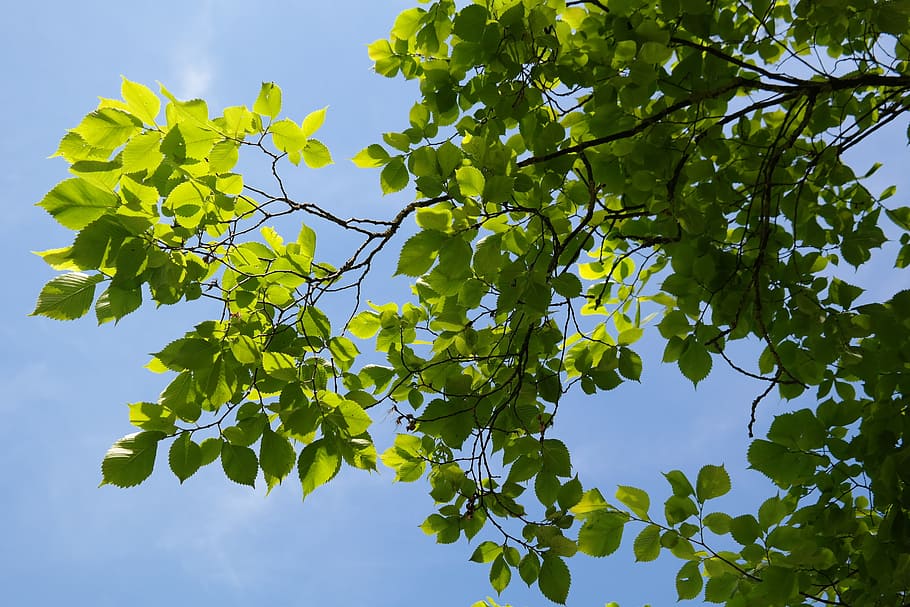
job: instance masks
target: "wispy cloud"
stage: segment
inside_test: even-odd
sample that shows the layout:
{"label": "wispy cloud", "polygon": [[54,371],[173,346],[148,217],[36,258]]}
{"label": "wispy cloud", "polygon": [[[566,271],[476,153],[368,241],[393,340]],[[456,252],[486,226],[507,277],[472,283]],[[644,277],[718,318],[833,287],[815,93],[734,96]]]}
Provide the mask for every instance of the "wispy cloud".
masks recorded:
{"label": "wispy cloud", "polygon": [[176,73],[175,94],[182,98],[195,98],[208,96],[216,74],[213,45],[215,38],[216,5],[212,0],[205,0],[197,5],[197,9],[185,19],[185,28],[172,52],[171,60],[174,64]]}

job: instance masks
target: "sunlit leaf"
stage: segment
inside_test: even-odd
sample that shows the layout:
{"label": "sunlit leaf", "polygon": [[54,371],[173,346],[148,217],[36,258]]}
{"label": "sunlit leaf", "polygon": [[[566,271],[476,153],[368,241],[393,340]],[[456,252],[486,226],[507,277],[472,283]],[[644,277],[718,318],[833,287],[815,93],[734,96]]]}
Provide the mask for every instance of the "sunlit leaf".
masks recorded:
{"label": "sunlit leaf", "polygon": [[302,450],[298,459],[297,465],[304,499],[317,488],[331,480],[339,471],[341,464],[341,456],[326,439],[319,439],[308,445]]}
{"label": "sunlit leaf", "polygon": [[72,178],[64,181],[55,186],[38,204],[54,217],[61,225],[72,230],[81,230],[119,204],[119,199],[113,192],[101,189],[81,178]]}
{"label": "sunlit leaf", "polygon": [[281,109],[282,101],[282,93],[280,88],[273,82],[263,82],[258,96],[253,106],[253,111],[264,116],[267,116],[272,119],[276,118]]}
{"label": "sunlit leaf", "polygon": [[42,289],[38,297],[38,301],[31,315],[40,315],[59,320],[70,320],[82,317],[88,312],[94,299],[95,286],[105,278],[101,274],[90,275],[77,272],[59,276],[49,281]]}
{"label": "sunlit leaf", "polygon": [[164,438],[164,433],[155,431],[145,431],[125,436],[119,440],[107,451],[102,462],[102,485],[111,484],[120,487],[131,487],[139,484],[147,478],[153,471],[157,450],[158,442]]}

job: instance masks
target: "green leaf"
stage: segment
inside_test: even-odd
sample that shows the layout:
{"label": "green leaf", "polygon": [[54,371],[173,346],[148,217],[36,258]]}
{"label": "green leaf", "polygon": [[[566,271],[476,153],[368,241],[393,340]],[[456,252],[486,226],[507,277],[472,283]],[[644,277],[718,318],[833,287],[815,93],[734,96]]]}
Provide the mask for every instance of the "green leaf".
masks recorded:
{"label": "green leaf", "polygon": [[437,150],[437,161],[441,170],[441,176],[445,178],[449,177],[455,169],[461,165],[463,158],[463,154],[460,148],[446,140]]}
{"label": "green leaf", "polygon": [[179,184],[172,190],[163,203],[163,207],[170,210],[178,224],[186,228],[193,229],[200,225],[210,197],[213,193],[207,186],[194,182],[188,181]]}
{"label": "green leaf", "polygon": [[469,5],[459,12],[454,21],[454,30],[457,35],[466,41],[479,42],[482,38],[488,15],[487,11],[483,6],[475,5]]}
{"label": "green leaf", "polygon": [[357,436],[362,434],[367,431],[372,424],[372,420],[366,411],[362,408],[360,404],[350,400],[343,400],[336,409],[343,419],[343,426],[351,436]]}
{"label": "green leaf", "polygon": [[302,122],[301,129],[305,137],[310,137],[320,129],[325,120],[327,110],[327,106],[317,110],[313,111],[306,116]]}
{"label": "green leaf", "polygon": [[571,582],[571,576],[568,568],[563,559],[548,552],[543,554],[541,567],[538,576],[538,584],[539,588],[546,598],[558,604],[565,604]]}
{"label": "green leaf", "polygon": [[574,273],[566,272],[552,279],[551,283],[555,291],[560,295],[567,298],[574,298],[580,296],[583,290],[583,286],[579,278]]}
{"label": "green leaf", "polygon": [[655,525],[647,525],[639,534],[636,538],[633,544],[633,551],[635,556],[635,560],[641,562],[647,562],[655,560],[659,556],[660,550],[660,528]]}
{"label": "green leaf", "polygon": [[472,197],[482,195],[485,183],[485,179],[481,171],[475,167],[471,166],[464,166],[456,169],[456,180],[463,195]]}
{"label": "green leaf", "polygon": [[389,194],[403,190],[407,186],[409,179],[409,174],[404,161],[404,158],[399,156],[391,159],[385,165],[380,175],[380,183],[383,194]]}
{"label": "green leaf", "polygon": [[910,231],[910,207],[899,207],[894,209],[886,209],[886,215],[898,226],[906,231]]}
{"label": "green leaf", "polygon": [[200,448],[201,456],[200,465],[203,466],[211,464],[220,457],[223,441],[220,437],[211,437],[204,440],[200,443]]}
{"label": "green leaf", "polygon": [[318,337],[325,340],[329,338],[332,330],[330,322],[327,316],[320,310],[314,306],[306,306],[300,313],[300,322],[302,326],[302,331],[305,336]]}
{"label": "green leaf", "polygon": [[757,439],[750,444],[747,454],[750,467],[765,475],[781,488],[788,488],[793,484],[811,478],[814,474],[817,466],[825,465],[825,459],[813,453],[805,453],[797,451],[792,451],[786,447],[773,442]]}
{"label": "green leaf", "polygon": [[[164,157],[160,148],[162,141],[160,132],[150,131],[132,137],[124,147],[121,157],[123,174],[144,173],[153,173],[161,163]],[[151,188],[147,190],[154,194],[153,203],[157,201],[158,191]],[[128,182],[122,180],[121,185],[122,189]],[[130,189],[138,189],[135,185]]]}
{"label": "green leaf", "polygon": [[695,493],[694,489],[684,473],[678,470],[672,470],[671,472],[663,474],[670,484],[674,495],[682,497],[687,497]]}
{"label": "green leaf", "polygon": [[121,93],[122,97],[126,102],[130,112],[147,124],[154,125],[160,110],[160,99],[154,92],[142,84],[133,82],[122,76]]}
{"label": "green leaf", "polygon": [[628,519],[626,515],[620,512],[600,511],[592,514],[588,517],[579,532],[578,541],[578,549],[589,556],[600,557],[608,556],[617,550],[621,543],[624,526]]}
{"label": "green leaf", "polygon": [[95,305],[95,310],[97,319],[99,325],[112,320],[116,322],[123,317],[139,308],[142,303],[142,293],[141,288],[129,289],[123,289],[112,285],[100,295]]}
{"label": "green leaf", "polygon": [[358,356],[359,351],[354,343],[349,339],[342,336],[330,338],[328,345],[331,353],[336,362],[344,364],[352,362]]}
{"label": "green leaf", "polygon": [[253,106],[253,111],[261,115],[274,119],[280,113],[282,102],[282,93],[280,88],[273,82],[263,82],[258,96]]}
{"label": "green leaf", "polygon": [[676,584],[678,600],[687,600],[696,598],[700,594],[704,582],[700,570],[699,561],[689,561],[683,565],[677,574],[676,579]]}
{"label": "green leaf", "polygon": [[239,195],[243,190],[243,179],[240,174],[226,173],[225,174],[219,175],[216,180],[216,191],[221,194],[232,195]]}
{"label": "green leaf", "polygon": [[492,541],[485,541],[479,544],[472,554],[470,560],[477,563],[484,563],[491,562],[502,554],[502,546]]}
{"label": "green leaf", "polygon": [[560,487],[560,483],[555,474],[547,472],[541,472],[536,476],[534,484],[535,495],[543,506],[552,506],[557,500]]}
{"label": "green leaf", "polygon": [[736,589],[740,579],[736,574],[726,573],[720,576],[708,579],[705,588],[705,600],[714,603],[726,603],[730,598]]}
{"label": "green leaf", "polygon": [[200,446],[191,440],[191,432],[182,432],[173,442],[169,450],[168,462],[172,471],[179,480],[181,484],[198,470],[202,462],[202,452]]}
{"label": "green leaf", "polygon": [[189,422],[195,422],[201,414],[201,402],[202,398],[197,389],[196,383],[191,372],[182,372],[175,377],[160,395],[159,404],[173,411],[183,420]]}
{"label": "green leaf", "polygon": [[229,479],[239,484],[254,487],[259,467],[255,452],[248,447],[232,444],[226,441],[222,444],[221,453],[221,461],[224,472]]}
{"label": "green leaf", "polygon": [[341,455],[327,439],[319,439],[308,445],[302,450],[298,459],[298,473],[301,483],[304,499],[317,488],[333,479],[341,468]]}
{"label": "green leaf", "polygon": [[255,364],[261,359],[261,351],[258,342],[252,338],[244,335],[238,335],[234,341],[230,343],[230,350],[236,360],[242,364]]}
{"label": "green leaf", "polygon": [[529,586],[538,579],[541,565],[540,566],[540,561],[534,552],[530,551],[524,555],[519,563],[519,574],[523,581]]}
{"label": "green leaf", "polygon": [[708,514],[703,518],[703,522],[706,527],[714,533],[721,535],[729,533],[732,521],[732,517],[727,514],[718,512]]}
{"label": "green leaf", "polygon": [[320,141],[313,139],[309,139],[304,146],[302,150],[303,159],[306,165],[311,168],[316,169],[324,167],[334,163],[327,147]]}
{"label": "green leaf", "polygon": [[825,428],[810,409],[802,409],[776,416],[768,431],[767,437],[773,442],[795,450],[807,451],[821,448],[824,444],[827,432]]}
{"label": "green leaf", "polygon": [[628,348],[621,347],[618,365],[618,370],[623,377],[635,381],[639,381],[641,376],[642,368],[642,361],[639,355],[635,352]]}
{"label": "green leaf", "polygon": [[543,469],[562,477],[569,477],[571,474],[571,468],[570,455],[568,449],[562,441],[555,439],[545,439],[541,445],[541,453],[543,465]]}
{"label": "green leaf", "polygon": [[226,173],[232,170],[239,160],[239,144],[235,141],[229,140],[225,140],[214,145],[209,154],[209,163],[213,172],[220,173]]}
{"label": "green leaf", "polygon": [[447,231],[452,221],[452,212],[446,208],[436,207],[421,208],[417,210],[415,218],[418,225],[425,230],[435,230],[441,232]]}
{"label": "green leaf", "polygon": [[785,501],[775,495],[763,502],[758,511],[758,518],[761,528],[766,531],[781,522],[790,511]]}
{"label": "green leaf", "polygon": [[583,487],[576,474],[574,478],[568,481],[560,487],[557,496],[557,500],[562,510],[568,510],[579,503],[583,496]]}
{"label": "green leaf", "polygon": [[391,158],[386,150],[381,146],[377,144],[372,144],[359,152],[352,158],[352,162],[357,166],[363,168],[375,168],[383,166],[389,162]]}
{"label": "green leaf", "polygon": [[797,571],[781,566],[772,565],[761,571],[762,581],[762,589],[766,598],[770,604],[785,604],[798,597],[799,593],[799,581]]}
{"label": "green leaf", "polygon": [[220,350],[217,343],[189,334],[188,336],[171,342],[163,349],[155,354],[159,362],[171,370],[182,371],[189,369],[202,369],[210,367]]}
{"label": "green leaf", "polygon": [[267,425],[263,431],[260,445],[259,464],[262,469],[267,482],[271,487],[273,483],[280,483],[291,471],[294,467],[296,454],[292,444],[287,438],[273,431]]}
{"label": "green leaf", "polygon": [[678,361],[679,367],[684,376],[696,385],[708,376],[712,367],[712,359],[706,348],[700,343],[691,337],[686,339],[686,344]]}
{"label": "green leaf", "polygon": [[47,283],[40,292],[35,308],[30,315],[34,316],[39,315],[58,320],[70,320],[82,317],[88,312],[94,299],[95,286],[105,278],[101,274],[91,275],[76,272],[58,276]]}
{"label": "green leaf", "polygon": [[296,360],[288,354],[275,352],[262,352],[262,364],[264,372],[273,378],[285,381],[292,381],[297,379],[297,373]]}
{"label": "green leaf", "polygon": [[649,516],[648,511],[650,503],[650,499],[647,493],[640,489],[633,487],[620,485],[617,490],[616,497],[619,501],[627,506],[640,518],[645,520],[649,520]]}
{"label": "green leaf", "polygon": [[436,258],[437,252],[445,240],[445,236],[438,232],[430,230],[417,233],[409,238],[402,247],[395,274],[416,277],[420,276],[429,270]]}
{"label": "green leaf", "polygon": [[79,177],[63,181],[55,186],[38,204],[55,218],[60,224],[69,229],[76,231],[81,230],[119,204],[119,198],[112,192],[98,187]]}
{"label": "green leaf", "polygon": [[425,456],[421,442],[418,437],[407,434],[398,434],[395,439],[394,445],[385,451],[382,455],[383,464],[396,471],[396,481],[407,482],[413,482],[420,478],[425,470],[426,466]]}
{"label": "green leaf", "polygon": [[511,580],[511,570],[502,555],[499,555],[493,562],[491,566],[489,577],[491,585],[499,595],[508,586]]}
{"label": "green leaf", "polygon": [[87,115],[73,131],[79,135],[90,146],[112,151],[127,141],[130,137],[141,129],[141,120],[125,112],[114,108],[109,107],[99,109]]}
{"label": "green leaf", "polygon": [[731,487],[730,477],[723,465],[719,466],[705,465],[699,472],[696,484],[696,495],[699,503],[703,503],[709,499],[717,498],[724,495],[730,491]]}
{"label": "green leaf", "polygon": [[154,431],[145,431],[128,435],[115,442],[105,455],[102,464],[102,480],[101,485],[109,484],[124,488],[135,486],[144,481],[153,471],[157,450],[158,442],[165,437],[165,433]]}
{"label": "green leaf", "polygon": [[364,311],[352,318],[349,322],[347,328],[354,336],[363,339],[370,339],[380,330],[380,319],[379,315],[371,311]]}
{"label": "green leaf", "polygon": [[393,132],[388,132],[383,134],[383,140],[389,145],[400,151],[407,153],[411,151],[412,142],[410,137],[405,133]]}
{"label": "green leaf", "polygon": [[584,493],[580,501],[571,508],[571,512],[576,515],[583,518],[593,513],[599,512],[607,509],[608,505],[598,489],[591,489]]}
{"label": "green leaf", "polygon": [[427,12],[423,9],[415,7],[403,11],[397,17],[394,22],[391,32],[392,35],[402,40],[407,40],[414,36],[419,28],[421,16]]}
{"label": "green leaf", "polygon": [[753,544],[761,535],[762,531],[758,521],[751,515],[742,515],[732,519],[730,523],[730,532],[734,540],[740,544],[746,546]]}
{"label": "green leaf", "polygon": [[[270,125],[269,130],[272,134],[273,144],[280,150],[286,152],[290,155],[298,153],[308,142],[308,138],[304,135],[302,130],[294,121],[287,119],[283,119]],[[293,163],[293,156],[291,157]]]}
{"label": "green leaf", "polygon": [[175,426],[176,416],[173,412],[155,403],[143,402],[129,404],[129,419],[131,424],[143,430],[155,431],[159,431],[165,434],[171,434],[175,432]]}
{"label": "green leaf", "polygon": [[673,309],[667,312],[661,321],[658,326],[661,335],[668,339],[675,336],[683,337],[691,333],[691,329],[689,320],[686,314],[680,310]]}
{"label": "green leaf", "polygon": [[665,514],[668,524],[675,525],[687,520],[689,518],[698,514],[698,508],[695,503],[691,498],[677,495],[671,495],[665,502]]}

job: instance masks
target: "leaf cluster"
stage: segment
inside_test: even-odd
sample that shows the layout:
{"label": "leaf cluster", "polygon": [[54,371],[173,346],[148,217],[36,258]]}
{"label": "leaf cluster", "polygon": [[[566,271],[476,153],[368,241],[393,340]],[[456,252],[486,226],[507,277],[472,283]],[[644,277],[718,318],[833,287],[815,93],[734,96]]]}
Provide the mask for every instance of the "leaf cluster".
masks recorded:
{"label": "leaf cluster", "polygon": [[[824,2],[483,0],[464,5],[438,0],[406,10],[368,51],[378,74],[417,80],[421,97],[408,112],[408,128],[387,133],[353,157],[355,166],[377,170],[383,195],[411,188],[415,197],[388,220],[340,217],[318,204],[295,201],[279,175],[285,161],[318,169],[333,161],[326,146],[314,137],[326,116],[322,108],[298,123],[281,115],[281,89],[265,82],[251,108],[236,106],[211,119],[204,100],[181,101],[124,79],[121,100],[104,100],[59,145],[75,176],[54,187],[39,205],[77,235],[71,246],[38,253],[61,274],[43,288],[34,313],[58,319],[78,319],[94,307],[99,323],[120,319],[140,306],[146,293],[159,306],[207,297],[219,308],[216,319],[203,322],[155,354],[148,368],[175,374],[157,401],[131,404],[130,421],[141,431],[115,442],[102,464],[103,483],[132,487],[152,473],[158,443],[171,441],[167,462],[181,482],[218,458],[229,480],[253,486],[261,472],[269,491],[296,468],[304,497],[336,476],[343,464],[372,471],[380,458],[402,483],[425,479],[436,507],[420,527],[442,544],[482,536],[470,560],[489,565],[491,586],[502,593],[514,574],[556,603],[566,603],[572,578],[566,560],[578,553],[604,558],[619,549],[626,526],[635,525],[634,558],[649,562],[665,551],[684,561],[675,579],[678,597],[731,605],[901,605],[910,589],[910,509],[906,454],[910,291],[871,303],[840,267],[863,267],[896,229],[900,235],[896,271],[910,265],[910,209],[885,206],[892,189],[875,196],[849,164],[844,153],[906,113],[910,79],[910,12],[902,2]],[[733,516],[712,508],[732,487],[724,466],[702,466],[692,483],[682,471],[670,471],[662,516],[652,514],[651,497],[641,489],[620,485],[611,504],[596,487],[585,489],[555,423],[569,393],[597,394],[643,378],[644,360],[636,349],[646,330],[663,341],[663,357],[697,387],[719,364],[756,380],[749,437],[757,409],[770,393],[789,400],[805,394],[814,406],[777,416],[766,437],[750,442],[748,463],[780,488],[753,513]],[[360,290],[379,253],[398,245],[395,274],[412,278],[412,291],[394,303],[361,305]],[[380,457],[371,440],[369,409],[380,404],[393,410],[401,431]],[[346,259],[317,258],[316,235],[343,233],[360,240]],[[242,152],[265,155],[274,180],[263,187],[234,172]],[[280,216],[300,217],[297,238],[282,237],[274,226]],[[738,340],[759,345],[757,358],[734,354]],[[351,314],[340,320],[334,301],[347,293]],[[417,229],[399,243],[396,235],[412,220]],[[360,358],[364,340],[375,356]]]}

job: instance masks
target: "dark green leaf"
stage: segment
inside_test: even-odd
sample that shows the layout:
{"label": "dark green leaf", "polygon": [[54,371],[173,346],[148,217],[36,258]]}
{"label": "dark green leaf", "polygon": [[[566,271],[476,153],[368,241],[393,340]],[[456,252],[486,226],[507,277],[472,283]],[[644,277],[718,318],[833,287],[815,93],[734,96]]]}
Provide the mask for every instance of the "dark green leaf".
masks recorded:
{"label": "dark green leaf", "polygon": [[388,194],[400,191],[407,186],[409,179],[409,175],[403,157],[395,157],[386,164],[382,170],[380,177],[381,186],[383,194]]}
{"label": "dark green leaf", "polygon": [[687,497],[695,493],[694,489],[684,473],[678,470],[673,470],[663,475],[671,485],[674,495],[682,497]]}
{"label": "dark green leaf", "polygon": [[700,593],[704,582],[700,570],[699,561],[689,561],[683,565],[677,574],[676,579],[676,587],[679,600],[695,599]]}
{"label": "dark green leaf", "polygon": [[168,460],[170,468],[175,475],[179,479],[181,484],[198,470],[202,462],[202,453],[199,445],[191,440],[191,434],[188,432],[184,432],[175,439],[170,448]]}
{"label": "dark green leaf", "polygon": [[538,586],[545,597],[554,602],[560,604],[565,604],[571,582],[571,576],[568,568],[562,558],[552,555],[549,553],[544,553],[538,577]]}
{"label": "dark green leaf", "polygon": [[576,474],[574,478],[568,481],[560,487],[557,496],[557,500],[562,510],[567,510],[579,503],[583,495],[583,488]]}
{"label": "dark green leaf", "polygon": [[540,572],[540,561],[534,552],[528,552],[521,560],[518,567],[519,569],[519,573],[523,581],[529,586],[537,580]]}
{"label": "dark green leaf", "polygon": [[280,483],[293,469],[295,461],[295,451],[290,441],[285,437],[273,431],[267,426],[263,432],[260,444],[259,462],[267,481],[271,478]]}
{"label": "dark green leaf", "polygon": [[543,469],[549,471],[558,476],[567,477],[571,475],[571,465],[569,451],[563,442],[556,439],[545,439],[542,443],[541,449],[542,455]]}
{"label": "dark green leaf", "polygon": [[248,447],[231,444],[230,442],[224,442],[221,451],[221,461],[224,472],[229,479],[241,485],[255,486],[255,480],[259,467],[259,465],[254,451]]}
{"label": "dark green leaf", "polygon": [[752,544],[761,536],[762,530],[757,520],[751,515],[742,515],[732,519],[730,526],[730,531],[734,540],[745,546]]}
{"label": "dark green leaf", "polygon": [[686,344],[679,358],[678,363],[680,369],[684,376],[696,385],[708,376],[712,367],[712,359],[706,348],[702,344],[690,337],[686,340]]}

